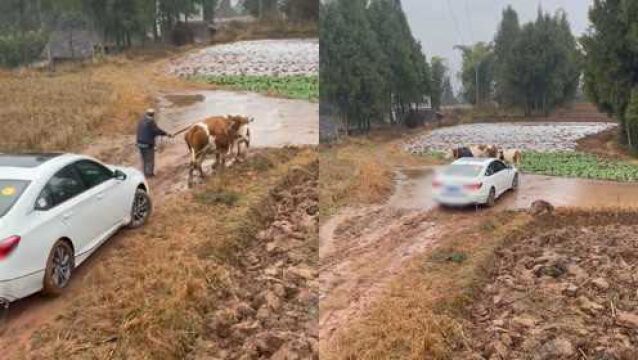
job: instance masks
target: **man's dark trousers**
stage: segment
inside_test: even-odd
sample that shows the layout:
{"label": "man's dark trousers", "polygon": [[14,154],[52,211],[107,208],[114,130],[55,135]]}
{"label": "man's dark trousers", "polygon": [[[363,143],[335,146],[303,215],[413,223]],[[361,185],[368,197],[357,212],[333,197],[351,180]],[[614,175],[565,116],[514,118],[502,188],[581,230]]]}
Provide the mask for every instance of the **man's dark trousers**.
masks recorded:
{"label": "man's dark trousers", "polygon": [[150,177],[154,176],[154,165],[155,151],[154,146],[145,144],[137,144],[140,151],[143,167],[143,172],[146,177]]}

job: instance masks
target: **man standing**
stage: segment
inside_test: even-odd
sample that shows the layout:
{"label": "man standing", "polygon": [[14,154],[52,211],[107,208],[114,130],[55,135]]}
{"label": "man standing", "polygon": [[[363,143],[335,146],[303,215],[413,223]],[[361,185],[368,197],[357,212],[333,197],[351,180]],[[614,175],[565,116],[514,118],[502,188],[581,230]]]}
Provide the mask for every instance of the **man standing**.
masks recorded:
{"label": "man standing", "polygon": [[151,108],[146,110],[144,117],[139,121],[137,131],[137,145],[140,151],[143,167],[143,171],[146,177],[154,177],[155,142],[155,138],[159,136],[168,136],[172,138],[173,136],[169,134],[165,131],[158,127],[155,121],[155,110]]}

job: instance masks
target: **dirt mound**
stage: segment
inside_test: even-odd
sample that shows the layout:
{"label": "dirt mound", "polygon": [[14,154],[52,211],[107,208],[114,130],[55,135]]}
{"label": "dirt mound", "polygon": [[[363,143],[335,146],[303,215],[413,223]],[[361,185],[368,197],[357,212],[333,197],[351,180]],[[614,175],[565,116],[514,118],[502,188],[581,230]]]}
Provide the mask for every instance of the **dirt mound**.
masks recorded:
{"label": "dirt mound", "polygon": [[540,220],[528,227],[528,231],[496,252],[496,265],[490,281],[483,289],[470,309],[472,325],[468,342],[469,350],[459,354],[459,358],[520,359],[638,359],[638,225],[633,214],[607,214],[563,215],[555,219]]}
{"label": "dirt mound", "polygon": [[318,162],[314,161],[310,166],[294,168],[283,181],[271,193],[260,212],[270,213],[272,217],[268,225],[239,257],[237,267],[230,273],[232,288],[222,290],[225,303],[216,306],[218,310],[211,315],[204,335],[197,345],[192,358],[245,359],[270,358],[275,359],[299,359],[318,358],[318,283],[316,270],[318,261],[318,196],[317,192]]}

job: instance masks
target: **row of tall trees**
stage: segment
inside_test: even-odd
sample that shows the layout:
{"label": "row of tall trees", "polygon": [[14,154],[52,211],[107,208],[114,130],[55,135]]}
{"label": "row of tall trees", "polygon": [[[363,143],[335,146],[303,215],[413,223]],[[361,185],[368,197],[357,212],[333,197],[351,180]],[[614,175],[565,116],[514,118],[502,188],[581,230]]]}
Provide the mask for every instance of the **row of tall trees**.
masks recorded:
{"label": "row of tall trees", "polygon": [[[389,121],[395,123],[402,122],[410,111],[424,102],[427,96],[431,95],[433,90],[432,69],[421,49],[421,45],[413,36],[399,1],[395,0],[333,0],[320,5],[320,94],[322,103],[330,104],[337,109],[349,130],[369,131],[372,122]],[[444,64],[440,60],[435,67],[438,83],[443,83],[445,71],[440,67]]]}
{"label": "row of tall trees", "polygon": [[[175,32],[183,29],[182,24],[187,23],[197,14],[201,12],[205,21],[213,20],[216,7],[223,0],[0,0],[0,65],[13,66],[31,61],[40,54],[48,38],[47,33],[53,30],[91,30],[97,32],[105,43],[112,43],[121,49],[152,39],[156,42],[171,42]],[[318,22],[318,0],[247,0],[245,6],[247,11],[275,8],[291,20],[310,21]]]}
{"label": "row of tall trees", "polygon": [[615,117],[621,126],[622,139],[633,151],[638,151],[638,2],[625,0],[596,0],[590,10],[589,16],[591,24],[590,30],[581,40],[585,54],[584,79],[585,92],[591,100],[595,102],[601,110]]}
{"label": "row of tall trees", "polygon": [[582,57],[576,40],[572,33],[565,13],[560,11],[553,15],[540,11],[536,20],[521,26],[516,12],[510,6],[503,11],[503,17],[492,44],[479,43],[470,47],[459,47],[463,52],[463,68],[461,74],[466,99],[475,104],[494,100],[503,106],[522,108],[528,116],[533,113],[547,114],[555,107],[573,99],[579,84],[582,64]]}

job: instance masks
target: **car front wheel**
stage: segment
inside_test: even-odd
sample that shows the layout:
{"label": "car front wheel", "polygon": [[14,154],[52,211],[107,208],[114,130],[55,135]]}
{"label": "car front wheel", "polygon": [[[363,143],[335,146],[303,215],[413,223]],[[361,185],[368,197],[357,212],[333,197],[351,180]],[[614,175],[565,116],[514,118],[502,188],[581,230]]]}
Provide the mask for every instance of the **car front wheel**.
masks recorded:
{"label": "car front wheel", "polygon": [[138,228],[144,225],[150,216],[152,209],[152,203],[150,197],[146,191],[140,188],[138,188],[135,193],[132,207],[131,212],[131,221],[128,226],[129,229],[133,229]]}
{"label": "car front wheel", "polygon": [[48,257],[45,273],[43,288],[43,293],[50,296],[58,296],[62,294],[69,283],[74,269],[74,254],[71,245],[66,241],[61,239],[55,243]]}

